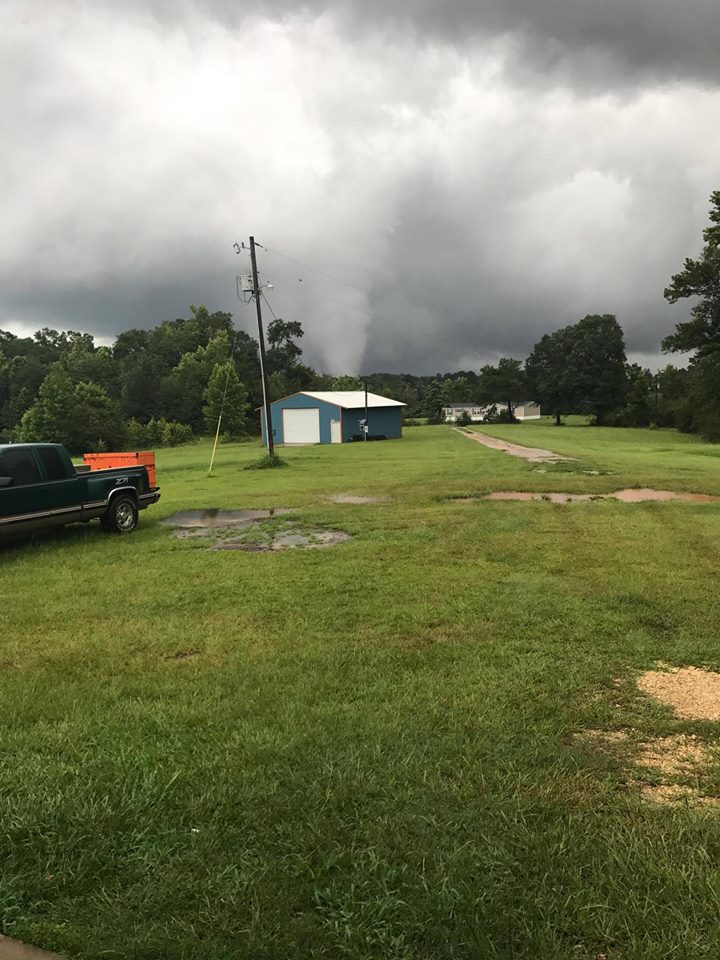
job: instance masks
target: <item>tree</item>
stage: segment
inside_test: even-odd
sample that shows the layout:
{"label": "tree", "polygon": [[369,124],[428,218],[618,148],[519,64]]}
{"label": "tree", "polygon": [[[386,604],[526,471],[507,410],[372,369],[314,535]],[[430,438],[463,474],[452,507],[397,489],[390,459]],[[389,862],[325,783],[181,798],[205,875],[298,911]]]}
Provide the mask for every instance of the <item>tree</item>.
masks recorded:
{"label": "tree", "polygon": [[458,403],[472,403],[476,401],[477,385],[469,381],[465,375],[458,375],[446,378],[442,381],[443,394],[447,404]]}
{"label": "tree", "polygon": [[622,405],[626,386],[626,361],[623,331],[614,315],[587,315],[569,330],[570,348],[567,383],[580,411],[594,414],[596,425],[603,425],[606,415],[612,410]]}
{"label": "tree", "polygon": [[364,386],[363,382],[359,376],[349,375],[343,375],[345,376],[334,377],[332,380],[331,390],[340,391],[350,391],[363,390]]}
{"label": "tree", "polygon": [[268,348],[266,354],[269,372],[280,372],[286,375],[290,373],[299,362],[302,355],[302,350],[297,341],[302,338],[304,334],[301,324],[296,321],[285,321],[280,318],[275,318],[267,327],[267,340]]}
{"label": "tree", "polygon": [[22,417],[18,434],[20,441],[62,443],[73,453],[122,446],[125,431],[116,405],[102,388],[95,384],[83,382],[74,384],[62,365],[57,364],[52,369],[40,387],[38,398]]}
{"label": "tree", "polygon": [[217,428],[218,420],[222,412],[221,428],[222,435],[233,440],[241,439],[247,435],[247,418],[249,410],[248,393],[239,378],[232,360],[214,366],[203,394],[204,400],[203,412],[208,432],[214,433]]}
{"label": "tree", "polygon": [[651,372],[637,364],[626,364],[626,389],[623,406],[609,418],[611,425],[633,427],[647,427],[653,419],[656,381]]}
{"label": "tree", "polygon": [[212,338],[206,346],[197,347],[193,352],[184,354],[176,366],[163,381],[161,393],[162,401],[162,415],[168,419],[173,419],[189,424],[197,433],[203,429],[203,396],[211,375],[216,366],[228,360],[231,348],[229,335],[223,330]]}
{"label": "tree", "polygon": [[509,416],[513,417],[515,405],[526,397],[523,396],[527,391],[527,384],[522,361],[510,358],[501,358],[496,366],[488,365],[481,367],[478,383],[479,400],[483,403],[493,403],[504,402],[507,406]]}
{"label": "tree", "polygon": [[662,346],[665,351],[694,352],[689,368],[687,399],[678,412],[679,419],[678,426],[688,430],[697,430],[707,439],[720,442],[720,190],[711,194],[710,226],[703,231],[704,244],[699,259],[686,258],[682,271],[671,278],[671,283],[663,294],[670,303],[695,296],[697,300],[690,312],[690,320],[677,324],[676,332],[663,340]]}
{"label": "tree", "polygon": [[445,402],[441,382],[437,379],[432,379],[426,386],[422,393],[421,402],[421,410],[423,415],[427,417],[430,423],[435,424],[441,423],[443,419],[443,409]]}
{"label": "tree", "polygon": [[544,336],[536,344],[526,362],[527,389],[532,399],[541,406],[545,412],[555,416],[557,425],[561,426],[561,416],[571,411],[575,400],[572,381],[569,376],[572,341],[571,332],[572,328],[567,327]]}
{"label": "tree", "polygon": [[665,351],[697,352],[701,356],[715,353],[720,347],[720,191],[715,191],[711,196],[710,226],[703,231],[704,246],[699,260],[686,258],[683,270],[671,278],[671,282],[664,292],[665,298],[672,304],[689,297],[699,297],[698,302],[691,308],[691,320],[677,324],[675,333],[665,338],[662,345]]}

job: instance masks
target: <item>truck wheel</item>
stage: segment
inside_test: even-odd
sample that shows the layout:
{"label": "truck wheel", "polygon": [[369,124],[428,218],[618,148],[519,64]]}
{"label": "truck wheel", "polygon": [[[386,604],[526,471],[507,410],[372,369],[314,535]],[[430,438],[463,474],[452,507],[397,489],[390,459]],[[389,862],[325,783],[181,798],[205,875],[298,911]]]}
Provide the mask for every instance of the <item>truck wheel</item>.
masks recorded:
{"label": "truck wheel", "polygon": [[138,510],[133,497],[123,493],[113,498],[106,513],[101,519],[101,525],[104,532],[123,534],[131,533],[138,526]]}

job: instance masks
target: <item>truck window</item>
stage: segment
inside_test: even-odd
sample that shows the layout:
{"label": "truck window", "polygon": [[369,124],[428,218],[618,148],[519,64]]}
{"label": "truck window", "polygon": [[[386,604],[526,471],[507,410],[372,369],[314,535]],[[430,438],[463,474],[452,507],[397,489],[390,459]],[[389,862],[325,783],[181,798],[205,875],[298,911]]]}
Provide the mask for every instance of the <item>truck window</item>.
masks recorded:
{"label": "truck window", "polygon": [[41,480],[38,468],[32,455],[32,451],[20,448],[15,450],[6,450],[0,457],[0,476],[10,476],[13,480],[15,486],[37,483]]}
{"label": "truck window", "polygon": [[41,461],[48,481],[58,480],[67,478],[67,469],[61,457],[56,449],[51,447],[40,447],[37,452]]}

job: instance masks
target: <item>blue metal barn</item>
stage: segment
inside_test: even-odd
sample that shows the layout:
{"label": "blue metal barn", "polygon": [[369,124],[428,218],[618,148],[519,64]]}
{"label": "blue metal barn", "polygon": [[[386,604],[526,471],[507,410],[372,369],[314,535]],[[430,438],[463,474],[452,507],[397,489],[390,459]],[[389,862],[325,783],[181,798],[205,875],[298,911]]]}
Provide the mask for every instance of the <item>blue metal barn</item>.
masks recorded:
{"label": "blue metal barn", "polygon": [[[365,391],[303,391],[271,403],[271,413],[274,443],[278,445],[289,445],[348,442],[352,436],[363,433],[361,422],[365,417]],[[368,392],[367,396],[368,416],[368,434],[373,435],[383,435],[389,438],[399,438],[402,434],[402,409],[406,404]],[[267,446],[267,440],[264,410],[261,409],[262,435]]]}

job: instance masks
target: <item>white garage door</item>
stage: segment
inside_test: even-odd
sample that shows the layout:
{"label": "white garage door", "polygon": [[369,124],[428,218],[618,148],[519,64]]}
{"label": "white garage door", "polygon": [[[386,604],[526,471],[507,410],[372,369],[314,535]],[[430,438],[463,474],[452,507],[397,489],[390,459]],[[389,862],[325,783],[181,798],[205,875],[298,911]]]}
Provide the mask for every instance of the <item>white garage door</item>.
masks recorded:
{"label": "white garage door", "polygon": [[283,443],[288,444],[312,444],[320,442],[320,413],[319,408],[311,408],[307,409],[286,409],[282,410],[283,418]]}

